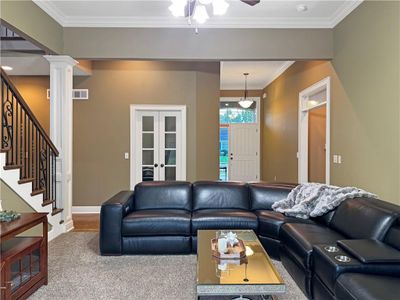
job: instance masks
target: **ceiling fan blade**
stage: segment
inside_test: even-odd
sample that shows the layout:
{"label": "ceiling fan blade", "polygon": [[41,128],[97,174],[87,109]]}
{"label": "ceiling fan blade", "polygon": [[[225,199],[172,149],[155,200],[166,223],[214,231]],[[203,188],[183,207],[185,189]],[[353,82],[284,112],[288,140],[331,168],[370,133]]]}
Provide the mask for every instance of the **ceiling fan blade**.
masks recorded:
{"label": "ceiling fan blade", "polygon": [[251,6],[253,6],[261,2],[259,1],[261,0],[239,0],[242,2],[247,4]]}
{"label": "ceiling fan blade", "polygon": [[187,2],[189,3],[185,6],[185,17],[188,17],[193,15],[195,6],[196,4],[196,0],[191,0]]}

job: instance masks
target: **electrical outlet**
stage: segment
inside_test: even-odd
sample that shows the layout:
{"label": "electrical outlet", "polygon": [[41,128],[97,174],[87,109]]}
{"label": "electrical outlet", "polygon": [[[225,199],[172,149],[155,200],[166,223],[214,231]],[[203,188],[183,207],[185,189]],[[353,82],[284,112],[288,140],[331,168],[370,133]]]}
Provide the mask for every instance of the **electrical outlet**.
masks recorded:
{"label": "electrical outlet", "polygon": [[127,152],[124,153],[124,157],[127,161],[129,158],[129,153]]}

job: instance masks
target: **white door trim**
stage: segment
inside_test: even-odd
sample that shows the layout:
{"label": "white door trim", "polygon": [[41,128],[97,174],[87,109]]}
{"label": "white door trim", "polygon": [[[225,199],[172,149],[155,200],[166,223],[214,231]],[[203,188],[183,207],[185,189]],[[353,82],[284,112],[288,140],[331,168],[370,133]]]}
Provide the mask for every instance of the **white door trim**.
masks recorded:
{"label": "white door trim", "polygon": [[[260,97],[248,97],[252,99],[256,102],[256,112],[257,134],[258,153],[257,168],[257,172],[259,180],[261,180],[261,141],[260,124],[261,116],[260,118],[261,111],[261,107],[260,105],[261,101]],[[220,102],[237,102],[243,97],[220,97]],[[229,173],[228,174],[228,181],[229,179]],[[229,132],[228,134],[228,139],[229,137]],[[228,172],[229,172],[229,168],[228,167]]]}
{"label": "white door trim", "polygon": [[[308,182],[308,123],[309,111],[326,104],[326,172],[325,176],[326,184],[330,184],[330,120],[331,98],[330,86],[331,84],[331,79],[329,76],[305,89],[299,93],[299,105],[298,128],[298,183],[304,183]],[[315,106],[310,109],[303,109],[302,104],[302,100],[313,94],[324,89],[326,89],[327,96],[326,101]]]}
{"label": "white door trim", "polygon": [[181,113],[182,119],[182,178],[186,180],[186,158],[187,144],[186,129],[187,125],[186,116],[186,105],[138,105],[130,105],[130,189],[133,190],[136,182],[135,173],[135,164],[136,150],[134,146],[136,127],[136,120],[135,116],[137,111],[147,111],[151,110],[158,111],[177,111]]}

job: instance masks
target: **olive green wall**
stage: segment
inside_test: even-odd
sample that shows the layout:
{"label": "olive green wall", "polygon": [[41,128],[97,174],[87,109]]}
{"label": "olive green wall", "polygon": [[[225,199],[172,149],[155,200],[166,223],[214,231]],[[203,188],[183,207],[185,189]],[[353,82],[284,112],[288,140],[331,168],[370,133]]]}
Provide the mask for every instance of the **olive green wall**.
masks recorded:
{"label": "olive green wall", "polygon": [[129,160],[124,160],[124,152],[130,152],[130,113],[129,108],[131,104],[174,104],[187,106],[187,179],[191,181],[202,179],[208,179],[213,180],[218,178],[218,165],[219,63],[185,63],[138,61],[93,61],[92,66],[92,76],[85,78],[74,78],[74,88],[89,88],[89,101],[74,101],[74,152],[73,173],[74,177],[73,196],[73,205],[99,205],[109,197],[121,190],[129,189]]}
{"label": "olive green wall", "polygon": [[15,30],[24,37],[35,41],[35,43],[43,49],[50,53],[62,54],[64,46],[63,37],[63,27],[42,10],[32,1],[2,0],[0,3],[0,14],[1,20],[6,22],[8,26]]}
{"label": "olive green wall", "polygon": [[266,88],[267,97],[264,101],[263,138],[263,179],[283,181],[297,181],[297,134],[298,94],[302,90],[327,76],[331,76],[332,81],[331,96],[331,154],[342,154],[342,164],[331,164],[331,183],[337,185],[354,185],[376,193],[384,200],[400,204],[399,177],[400,138],[399,57],[399,18],[399,2],[364,2],[334,29],[334,58],[332,62],[297,62]]}
{"label": "olive green wall", "polygon": [[331,59],[333,54],[332,35],[332,29],[288,29],[254,28],[241,29],[235,28],[200,28],[199,35],[195,33],[194,28],[75,28],[69,27],[64,29],[64,53],[76,58],[93,59],[129,59],[152,60],[233,60],[237,59],[246,60],[280,59],[284,60],[295,59]]}
{"label": "olive green wall", "polygon": [[400,3],[396,1],[368,2],[364,3],[334,29],[334,55],[333,64],[336,74],[340,79],[340,91],[341,97],[333,100],[332,139],[332,153],[337,153],[343,156],[344,163],[332,169],[332,175],[333,183],[341,185],[346,184],[351,184],[367,188],[389,201],[400,204],[399,177],[399,161],[400,157],[399,144],[400,135],[399,126],[399,107],[400,101],[398,89],[400,82],[399,71]]}

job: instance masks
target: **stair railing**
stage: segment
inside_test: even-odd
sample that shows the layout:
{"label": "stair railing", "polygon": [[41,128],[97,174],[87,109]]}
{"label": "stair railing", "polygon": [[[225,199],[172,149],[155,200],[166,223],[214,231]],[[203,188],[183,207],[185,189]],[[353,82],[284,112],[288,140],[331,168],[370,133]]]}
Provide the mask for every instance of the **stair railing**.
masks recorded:
{"label": "stair railing", "polygon": [[19,183],[23,183],[32,182],[32,196],[39,194],[43,194],[43,206],[52,204],[53,212],[57,210],[56,191],[56,157],[60,154],[21,95],[11,81],[5,72],[1,69],[1,117],[2,121],[1,134],[1,152],[6,152],[6,162],[5,169],[20,169],[20,178]]}

